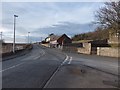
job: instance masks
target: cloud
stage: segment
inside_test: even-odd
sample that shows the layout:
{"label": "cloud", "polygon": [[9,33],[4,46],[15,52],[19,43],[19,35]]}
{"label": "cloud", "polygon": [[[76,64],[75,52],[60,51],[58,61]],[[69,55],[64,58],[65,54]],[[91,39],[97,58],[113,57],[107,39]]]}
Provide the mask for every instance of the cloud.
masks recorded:
{"label": "cloud", "polygon": [[38,35],[42,33],[44,34],[45,32],[47,36],[49,34],[51,33],[54,33],[60,35],[65,33],[69,35],[70,36],[72,36],[76,34],[81,33],[93,31],[96,27],[96,25],[89,23],[85,24],[81,24],[66,22],[61,22],[60,24],[54,25],[50,27],[44,28],[40,28],[33,32],[35,33],[39,34]]}
{"label": "cloud", "polygon": [[81,0],[4,0],[4,2],[110,2],[113,1],[111,2],[115,1],[118,2],[120,0],[83,0],[85,1]]}
{"label": "cloud", "polygon": [[16,14],[19,16],[17,20],[19,25],[23,26],[23,25],[28,27],[28,26],[33,28],[39,27],[37,26],[44,27],[48,26],[58,23],[56,22],[65,21],[78,22],[82,23],[91,22],[89,21],[93,20],[93,11],[98,7],[100,3],[77,3],[73,2],[75,3],[3,3],[3,22],[5,22],[5,21],[12,24],[13,20],[13,15]]}
{"label": "cloud", "polygon": [[[15,14],[19,16],[16,20],[16,37],[23,38],[26,36],[27,36],[28,32],[31,32],[31,37],[33,37],[35,41],[36,38],[45,37],[50,33],[54,32],[57,34],[67,33],[71,35],[73,35],[77,33],[86,32],[89,30],[90,30],[88,23],[91,23],[94,19],[94,11],[96,11],[99,7],[103,6],[103,3],[99,3],[91,2],[87,3],[83,2],[61,2],[43,2],[37,3],[39,2],[31,2],[33,3],[27,2],[15,2],[17,3],[11,2],[4,2],[2,6],[3,7],[2,12],[3,17],[2,20],[3,27],[6,29],[4,35],[7,36],[9,35],[13,36],[13,15]],[[68,23],[60,24],[59,22],[70,22]],[[92,26],[91,29],[92,30],[93,30]],[[55,25],[57,26],[54,26]]]}

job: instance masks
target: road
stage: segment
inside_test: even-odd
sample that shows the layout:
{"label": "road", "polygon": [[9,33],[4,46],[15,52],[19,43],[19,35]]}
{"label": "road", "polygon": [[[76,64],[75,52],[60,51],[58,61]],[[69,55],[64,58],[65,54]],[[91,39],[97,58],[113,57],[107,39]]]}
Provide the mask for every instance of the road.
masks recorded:
{"label": "road", "polygon": [[[91,87],[105,87],[109,88],[113,87],[117,87],[118,78],[118,60],[115,59],[117,58],[112,58],[96,56],[87,55],[70,53],[65,53],[59,50],[48,48],[42,46],[36,45],[34,45],[32,50],[27,54],[23,56],[18,57],[13,59],[2,62],[2,69],[0,72],[1,74],[2,72],[2,87],[5,88],[59,88],[77,88],[75,87],[79,88],[84,87],[82,88]],[[88,72],[85,74],[88,76],[83,75],[84,72]],[[107,81],[107,85],[105,80],[110,80],[109,82]],[[72,70],[72,73],[68,73],[71,72]],[[92,81],[93,83],[90,82]],[[77,73],[77,77],[76,75]],[[84,85],[83,83],[84,81]]]}

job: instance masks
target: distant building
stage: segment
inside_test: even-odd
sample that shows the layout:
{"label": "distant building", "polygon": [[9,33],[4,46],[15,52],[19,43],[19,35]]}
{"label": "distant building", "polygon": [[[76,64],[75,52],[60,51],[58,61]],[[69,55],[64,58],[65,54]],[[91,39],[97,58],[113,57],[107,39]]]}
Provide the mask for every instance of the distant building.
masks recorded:
{"label": "distant building", "polygon": [[60,36],[54,35],[55,34],[51,34],[44,40],[47,42],[53,41],[57,40]]}
{"label": "distant building", "polygon": [[73,43],[72,42],[72,40],[65,34],[62,35],[62,36],[58,38],[57,43],[58,41],[59,45],[65,45]]}
{"label": "distant building", "polygon": [[63,45],[72,43],[72,40],[65,34],[61,35],[63,36],[59,36],[52,34],[48,36],[45,40],[45,41],[49,43],[49,47],[54,47],[52,48],[59,47],[59,48]]}
{"label": "distant building", "polygon": [[49,42],[50,41],[50,37],[46,37],[48,38],[45,38],[45,42]]}

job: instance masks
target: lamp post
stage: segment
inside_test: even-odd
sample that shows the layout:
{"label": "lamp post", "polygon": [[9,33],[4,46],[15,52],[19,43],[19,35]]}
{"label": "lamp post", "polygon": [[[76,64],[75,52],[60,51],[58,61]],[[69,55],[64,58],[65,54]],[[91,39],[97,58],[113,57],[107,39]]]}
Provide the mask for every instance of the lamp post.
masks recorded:
{"label": "lamp post", "polygon": [[2,31],[1,33],[1,41],[2,39]]}
{"label": "lamp post", "polygon": [[42,36],[41,38],[41,43],[42,41]]}
{"label": "lamp post", "polygon": [[15,53],[15,35],[16,23],[16,17],[19,17],[16,15],[14,15],[14,34],[13,47],[13,53]]}
{"label": "lamp post", "polygon": [[29,43],[29,36],[30,32],[28,32],[28,45]]}

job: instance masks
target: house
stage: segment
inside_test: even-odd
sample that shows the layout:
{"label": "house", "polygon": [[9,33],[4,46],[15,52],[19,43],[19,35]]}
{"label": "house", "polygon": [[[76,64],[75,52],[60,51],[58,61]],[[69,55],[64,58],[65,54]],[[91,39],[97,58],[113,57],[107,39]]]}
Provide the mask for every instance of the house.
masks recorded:
{"label": "house", "polygon": [[72,43],[72,40],[65,34],[61,35],[63,36],[59,36],[52,34],[51,34],[44,40],[49,43],[49,47],[51,47],[55,48],[60,47],[64,45]]}
{"label": "house", "polygon": [[59,45],[65,45],[73,43],[72,42],[72,40],[65,34],[62,35],[62,36],[58,38],[57,43],[58,41]]}
{"label": "house", "polygon": [[49,42],[50,41],[50,37],[46,37],[48,38],[45,38],[45,42]]}
{"label": "house", "polygon": [[59,37],[59,36],[52,34],[51,34],[44,40],[49,43],[50,41],[54,41],[58,39]]}

